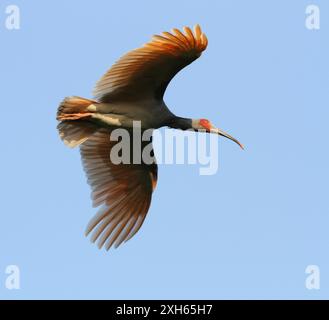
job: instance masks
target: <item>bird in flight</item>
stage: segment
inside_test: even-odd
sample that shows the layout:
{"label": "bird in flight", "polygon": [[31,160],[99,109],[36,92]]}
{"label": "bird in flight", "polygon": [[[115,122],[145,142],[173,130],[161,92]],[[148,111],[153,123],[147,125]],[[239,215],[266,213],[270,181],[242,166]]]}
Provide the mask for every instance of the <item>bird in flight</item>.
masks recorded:
{"label": "bird in flight", "polygon": [[200,26],[196,25],[193,31],[185,26],[182,31],[174,28],[171,33],[167,32],[153,36],[152,40],[140,48],[130,51],[119,59],[96,84],[93,100],[83,98],[75,96],[65,98],[59,106],[57,115],[59,135],[66,145],[72,148],[79,146],[83,165],[92,193],[93,207],[102,207],[88,224],[86,230],[86,235],[92,233],[91,242],[97,242],[99,248],[105,247],[108,251],[112,245],[116,247],[133,237],[140,228],[149,209],[153,192],[157,182],[157,165],[155,161],[151,163],[124,163],[114,164],[110,157],[111,150],[117,142],[110,138],[114,129],[123,128],[131,133],[134,121],[140,121],[142,130],[159,128],[164,126],[177,129],[197,131],[201,130],[220,135],[232,140],[243,148],[240,142],[222,130],[214,127],[210,121],[205,119],[190,119],[176,116],[169,110],[163,99],[166,88],[173,77],[182,69],[197,59],[206,48],[208,41],[206,36],[201,30]]}

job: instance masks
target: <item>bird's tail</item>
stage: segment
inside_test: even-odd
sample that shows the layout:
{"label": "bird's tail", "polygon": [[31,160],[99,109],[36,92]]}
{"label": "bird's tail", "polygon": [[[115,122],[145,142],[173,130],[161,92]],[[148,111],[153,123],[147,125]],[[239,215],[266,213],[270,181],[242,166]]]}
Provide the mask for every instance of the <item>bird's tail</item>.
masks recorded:
{"label": "bird's tail", "polygon": [[89,137],[97,131],[97,126],[91,122],[87,120],[92,114],[87,108],[92,104],[96,104],[97,102],[87,99],[79,97],[73,96],[75,97],[68,97],[64,99],[58,108],[57,115],[57,120],[61,121],[57,127],[60,136],[64,143],[68,146],[73,148],[81,144],[86,141]]}
{"label": "bird's tail", "polygon": [[95,101],[80,97],[74,96],[70,97],[66,97],[61,103],[58,108],[57,115],[57,120],[61,121],[64,120],[77,120],[83,118],[88,117],[93,113],[88,110],[89,105],[96,104],[98,103]]}

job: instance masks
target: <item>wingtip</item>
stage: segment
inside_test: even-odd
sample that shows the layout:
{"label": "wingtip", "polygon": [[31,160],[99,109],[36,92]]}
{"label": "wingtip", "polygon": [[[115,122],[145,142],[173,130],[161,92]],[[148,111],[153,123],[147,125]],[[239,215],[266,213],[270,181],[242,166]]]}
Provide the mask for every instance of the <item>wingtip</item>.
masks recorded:
{"label": "wingtip", "polygon": [[194,27],[194,33],[197,39],[199,39],[202,33],[202,32],[201,28],[199,24],[196,24]]}
{"label": "wingtip", "polygon": [[89,222],[85,229],[84,234],[87,238],[91,232],[93,228],[92,224]]}
{"label": "wingtip", "polygon": [[190,27],[188,26],[184,26],[183,29],[186,35],[189,35],[192,31]]}
{"label": "wingtip", "polygon": [[206,48],[208,44],[208,40],[206,35],[203,33],[201,35],[201,42],[204,49]]}

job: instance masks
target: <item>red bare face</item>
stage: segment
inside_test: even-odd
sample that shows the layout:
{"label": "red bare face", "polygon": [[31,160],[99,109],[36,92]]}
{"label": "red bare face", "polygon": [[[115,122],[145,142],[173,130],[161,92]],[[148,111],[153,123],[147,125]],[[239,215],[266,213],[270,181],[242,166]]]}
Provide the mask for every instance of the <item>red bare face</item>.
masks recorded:
{"label": "red bare face", "polygon": [[205,128],[205,129],[210,131],[211,127],[211,124],[209,120],[205,119],[200,119],[199,124],[201,127]]}

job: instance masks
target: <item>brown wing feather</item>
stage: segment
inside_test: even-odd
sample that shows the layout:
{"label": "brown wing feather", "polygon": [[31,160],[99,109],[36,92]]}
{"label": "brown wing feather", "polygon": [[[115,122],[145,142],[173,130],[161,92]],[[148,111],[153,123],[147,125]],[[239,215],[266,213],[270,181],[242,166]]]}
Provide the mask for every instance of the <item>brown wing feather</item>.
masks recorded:
{"label": "brown wing feather", "polygon": [[87,235],[92,231],[91,241],[95,242],[97,239],[99,248],[105,246],[108,251],[113,244],[116,248],[124,241],[128,240],[138,231],[142,224],[148,211],[151,201],[152,194],[157,180],[157,165],[153,163],[149,165],[143,164],[113,164],[110,159],[110,153],[113,146],[116,142],[110,140],[110,130],[101,129],[80,146],[83,164],[90,185],[92,189],[92,197],[94,206],[102,205],[102,207],[89,223],[86,230]]}
{"label": "brown wing feather", "polygon": [[94,92],[95,97],[102,102],[125,101],[130,99],[147,98],[151,98],[162,99],[163,95],[170,80],[174,77],[176,73],[199,57],[206,48],[208,42],[205,35],[197,24],[194,29],[194,34],[190,28],[186,27],[184,29],[185,34],[177,29],[173,29],[172,33],[164,32],[160,35],[153,36],[152,40],[140,48],[131,51],[118,60],[97,83]]}

